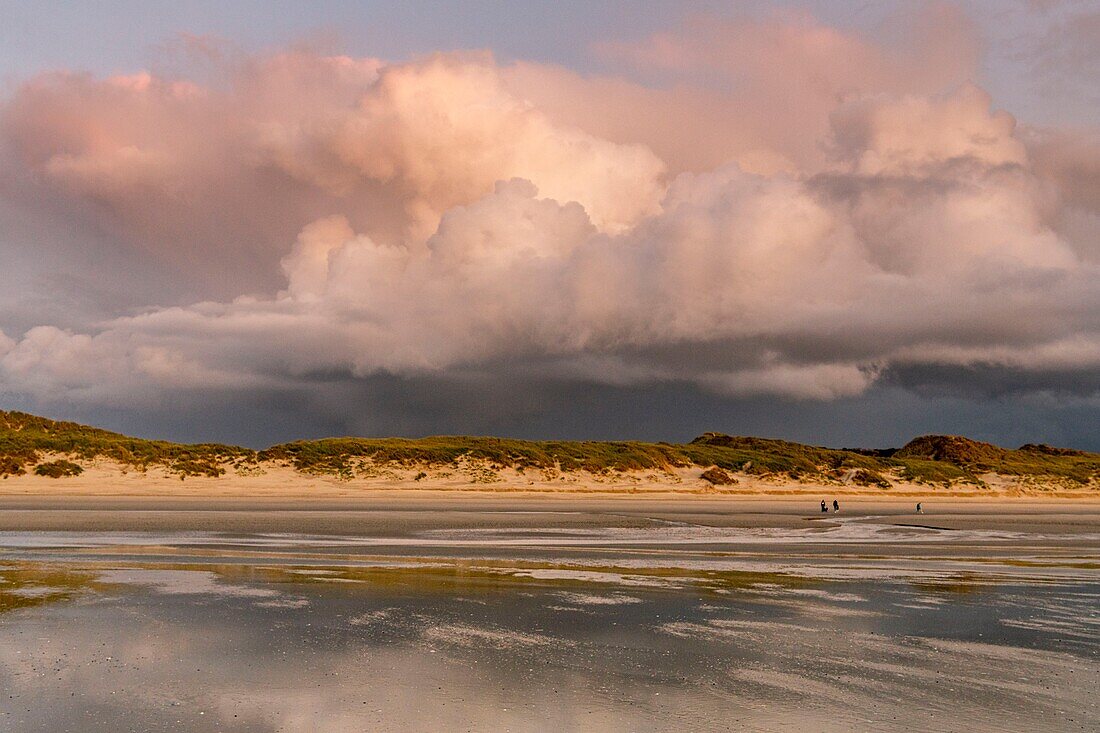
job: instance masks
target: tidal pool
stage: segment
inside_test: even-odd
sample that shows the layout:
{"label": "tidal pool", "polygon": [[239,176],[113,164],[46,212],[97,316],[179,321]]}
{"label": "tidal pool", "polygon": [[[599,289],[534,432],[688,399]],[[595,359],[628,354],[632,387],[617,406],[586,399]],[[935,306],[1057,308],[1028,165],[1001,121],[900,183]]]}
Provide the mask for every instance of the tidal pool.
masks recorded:
{"label": "tidal pool", "polygon": [[201,532],[0,532],[0,730],[11,731],[476,731],[1063,731],[1100,729],[1100,552],[1093,534],[1054,537],[1040,533],[900,527],[878,517],[860,517],[807,528],[744,529],[655,522],[650,526],[561,527],[548,516],[545,526],[416,529],[387,536]]}

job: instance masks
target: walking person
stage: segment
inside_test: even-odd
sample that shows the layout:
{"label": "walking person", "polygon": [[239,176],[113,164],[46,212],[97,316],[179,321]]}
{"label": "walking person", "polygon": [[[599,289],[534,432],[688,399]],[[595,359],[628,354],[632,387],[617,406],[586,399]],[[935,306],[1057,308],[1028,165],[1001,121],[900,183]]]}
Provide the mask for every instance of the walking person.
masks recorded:
{"label": "walking person", "polygon": [[839,504],[838,502],[835,498],[833,501],[833,508],[834,512],[839,512]]}
{"label": "walking person", "polygon": [[923,514],[922,506],[922,502],[918,502],[916,506],[916,513],[921,514]]}
{"label": "walking person", "polygon": [[822,513],[827,513],[828,511],[827,505],[825,500],[821,500],[821,509]]}

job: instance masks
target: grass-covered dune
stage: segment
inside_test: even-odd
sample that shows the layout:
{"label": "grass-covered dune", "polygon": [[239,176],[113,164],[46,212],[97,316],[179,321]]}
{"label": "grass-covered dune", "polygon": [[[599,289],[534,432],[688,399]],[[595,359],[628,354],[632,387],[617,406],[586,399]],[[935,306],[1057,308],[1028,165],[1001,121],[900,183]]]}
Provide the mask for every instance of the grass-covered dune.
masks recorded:
{"label": "grass-covered dune", "polygon": [[1066,485],[1100,485],[1100,454],[1033,444],[1011,450],[957,436],[922,436],[899,449],[830,449],[777,440],[707,433],[686,444],[622,441],[532,441],[484,437],[442,436],[416,439],[394,438],[334,438],[283,443],[261,451],[220,444],[184,444],[140,439],[74,423],[55,421],[23,413],[0,411],[0,476],[29,473],[58,478],[80,474],[82,462],[104,459],[140,471],[156,468],[181,476],[218,476],[228,471],[273,465],[289,466],[303,473],[353,479],[368,466],[435,469],[474,464],[494,469],[537,470],[566,473],[582,471],[597,475],[644,471],[656,473],[698,467],[702,479],[718,484],[735,482],[734,473],[780,480],[838,482],[886,488],[899,481],[937,485],[960,483],[982,484],[988,474]]}
{"label": "grass-covered dune", "polygon": [[255,451],[241,447],[213,444],[190,445],[136,438],[76,423],[52,420],[25,413],[0,411],[0,476],[17,475],[46,465],[46,470],[35,472],[41,475],[73,475],[72,462],[63,459],[40,462],[43,455],[57,454],[84,461],[104,458],[138,470],[159,467],[183,476],[194,475],[218,476],[225,472],[226,465],[255,461]]}

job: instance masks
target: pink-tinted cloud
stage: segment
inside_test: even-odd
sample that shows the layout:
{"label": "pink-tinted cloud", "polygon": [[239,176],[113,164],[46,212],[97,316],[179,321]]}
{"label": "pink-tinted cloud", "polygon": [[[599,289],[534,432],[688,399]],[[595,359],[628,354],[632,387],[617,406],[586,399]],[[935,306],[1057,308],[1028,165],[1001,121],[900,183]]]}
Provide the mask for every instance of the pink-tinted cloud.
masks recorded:
{"label": "pink-tinted cloud", "polygon": [[599,49],[605,57],[645,74],[660,73],[670,98],[704,114],[718,109],[729,127],[724,132],[709,130],[720,138],[736,137],[733,159],[763,168],[795,165],[803,169],[821,163],[821,141],[828,132],[828,113],[845,99],[868,94],[939,94],[976,77],[980,45],[970,21],[953,5],[930,3],[919,5],[893,20],[893,41],[889,44],[825,25],[805,11],[791,11],[723,20],[699,16],[679,31],[659,33],[638,43],[607,43]]}
{"label": "pink-tinted cloud", "polygon": [[[221,64],[205,83],[142,74],[101,80],[78,74],[52,74],[27,82],[0,109],[4,190],[15,204],[30,196],[94,229],[97,237],[124,241],[136,257],[164,262],[195,281],[190,306],[152,302],[80,332],[48,324],[0,338],[0,387],[13,392],[106,401],[184,387],[293,388],[320,374],[451,374],[466,370],[507,371],[513,363],[555,378],[629,384],[677,379],[725,395],[779,394],[810,400],[858,395],[894,366],[996,364],[1017,370],[1100,369],[1100,283],[1095,245],[1100,201],[1090,133],[1024,130],[967,78],[976,49],[965,22],[947,7],[928,6],[908,44],[889,47],[795,14],[709,25],[607,52],[669,78],[586,77],[561,68],[525,63],[501,66],[485,53],[440,54],[404,63],[293,53]],[[224,275],[216,289],[202,278]]]}
{"label": "pink-tinted cloud", "polygon": [[5,188],[15,195],[48,202],[55,212],[86,218],[108,238],[122,238],[139,256],[159,259],[191,276],[239,270],[242,290],[277,286],[277,263],[297,230],[312,219],[339,210],[370,236],[404,246],[422,246],[445,211],[491,192],[495,181],[523,175],[560,200],[581,202],[599,228],[618,232],[655,209],[662,190],[663,163],[644,146],[614,144],[571,127],[558,125],[501,86],[497,65],[486,55],[437,56],[414,63],[383,66],[377,61],[294,53],[225,66],[219,84],[207,86],[143,74],[99,80],[80,74],[49,74],[26,83],[4,107],[0,124],[8,164]]}

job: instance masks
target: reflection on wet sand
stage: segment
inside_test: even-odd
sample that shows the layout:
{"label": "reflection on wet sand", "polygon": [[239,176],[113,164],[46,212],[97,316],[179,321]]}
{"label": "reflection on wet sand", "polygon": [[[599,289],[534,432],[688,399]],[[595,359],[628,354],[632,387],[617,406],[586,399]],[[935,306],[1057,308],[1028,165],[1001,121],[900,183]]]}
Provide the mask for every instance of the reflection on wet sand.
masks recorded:
{"label": "reflection on wet sand", "polygon": [[765,730],[769,731],[1096,730],[1100,725],[1095,693],[1100,687],[1100,548],[1089,532],[1056,539],[1024,532],[895,530],[869,519],[823,529],[773,528],[767,533],[724,527],[583,528],[423,529],[393,537],[204,533],[0,533],[0,731],[221,731],[502,730],[518,731]]}

